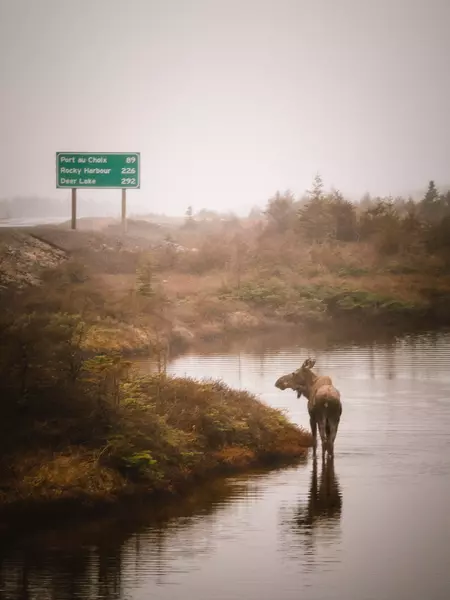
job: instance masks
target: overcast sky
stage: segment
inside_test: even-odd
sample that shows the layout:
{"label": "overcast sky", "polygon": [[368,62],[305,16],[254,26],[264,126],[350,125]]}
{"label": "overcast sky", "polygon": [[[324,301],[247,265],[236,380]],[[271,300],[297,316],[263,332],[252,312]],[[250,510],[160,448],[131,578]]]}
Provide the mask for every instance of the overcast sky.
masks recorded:
{"label": "overcast sky", "polygon": [[[67,199],[70,191],[55,189],[55,151],[141,151],[141,189],[128,192],[130,208],[181,215],[188,205],[244,213],[255,204],[263,205],[277,189],[303,193],[319,170],[327,187],[334,186],[351,195],[402,193],[423,188],[431,178],[439,184],[450,184],[450,0],[0,0],[0,198],[28,194]],[[119,206],[120,191],[83,190],[80,194],[98,200],[108,198]]]}

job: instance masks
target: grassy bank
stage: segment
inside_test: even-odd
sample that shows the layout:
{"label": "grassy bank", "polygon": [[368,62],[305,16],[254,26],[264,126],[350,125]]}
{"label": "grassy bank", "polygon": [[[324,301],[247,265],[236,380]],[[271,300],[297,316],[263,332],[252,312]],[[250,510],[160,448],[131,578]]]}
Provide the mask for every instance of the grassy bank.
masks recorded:
{"label": "grassy bank", "polygon": [[183,350],[200,341],[285,328],[327,329],[344,323],[404,327],[444,325],[450,323],[450,277],[444,259],[431,255],[382,255],[371,243],[353,242],[308,243],[289,233],[261,232],[254,226],[234,225],[231,231],[223,224],[161,232],[155,238],[154,227],[142,224],[138,235],[133,231],[124,239],[115,232],[69,231],[56,227],[34,229],[3,242],[2,270],[3,276],[0,303],[9,310],[12,296],[16,312],[63,313],[80,316],[85,326],[79,343],[86,352],[149,352],[159,356]]}
{"label": "grassy bank", "polygon": [[288,422],[282,413],[265,405],[249,393],[232,389],[217,381],[199,381],[155,375],[142,378],[130,372],[127,364],[121,358],[103,356],[81,362],[77,377],[69,382],[61,361],[57,366],[41,362],[29,376],[24,391],[19,372],[12,372],[8,382],[3,379],[1,418],[0,522],[24,510],[55,510],[58,506],[82,509],[115,502],[124,497],[137,494],[177,493],[193,483],[217,473],[304,455],[311,441],[309,433]]}

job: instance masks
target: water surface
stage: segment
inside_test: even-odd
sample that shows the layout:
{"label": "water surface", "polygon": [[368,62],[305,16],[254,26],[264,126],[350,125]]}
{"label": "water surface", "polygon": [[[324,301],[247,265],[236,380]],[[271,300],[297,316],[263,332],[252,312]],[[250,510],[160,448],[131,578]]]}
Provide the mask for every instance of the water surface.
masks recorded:
{"label": "water surface", "polygon": [[0,589],[5,600],[140,599],[252,600],[329,599],[363,600],[448,600],[450,591],[450,333],[412,335],[371,344],[294,341],[284,345],[269,339],[226,351],[219,347],[199,355],[194,353],[178,358],[169,366],[172,374],[219,378],[233,386],[249,389],[273,406],[285,409],[293,421],[307,426],[308,417],[304,400],[298,400],[293,392],[277,390],[273,384],[277,377],[298,367],[309,354],[317,357],[317,370],[331,375],[342,393],[344,409],[335,449],[334,464],[315,464],[311,458],[294,467],[218,480],[195,491],[185,502],[156,509],[146,507],[117,516],[0,542]]}

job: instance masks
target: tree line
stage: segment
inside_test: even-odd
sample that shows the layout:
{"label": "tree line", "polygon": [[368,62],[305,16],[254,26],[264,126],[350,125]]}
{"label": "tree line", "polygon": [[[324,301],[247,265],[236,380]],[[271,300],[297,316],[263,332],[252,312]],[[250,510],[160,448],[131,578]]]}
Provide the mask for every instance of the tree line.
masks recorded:
{"label": "tree line", "polygon": [[278,192],[268,202],[264,213],[267,218],[267,231],[281,234],[294,231],[306,241],[318,243],[323,242],[356,242],[371,241],[375,243],[379,252],[386,255],[419,251],[439,254],[450,263],[450,189],[442,192],[436,187],[434,180],[429,182],[427,191],[421,200],[416,203],[412,198],[371,196],[367,193],[358,204],[347,200],[339,190],[324,191],[324,187],[321,177],[317,174],[310,189],[302,199],[297,200],[289,190],[283,193]]}

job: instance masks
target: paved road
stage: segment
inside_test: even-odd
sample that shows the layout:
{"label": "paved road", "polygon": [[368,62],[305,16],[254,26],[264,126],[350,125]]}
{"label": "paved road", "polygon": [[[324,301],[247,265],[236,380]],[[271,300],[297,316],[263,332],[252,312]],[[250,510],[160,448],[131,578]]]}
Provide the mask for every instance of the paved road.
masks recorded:
{"label": "paved road", "polygon": [[27,227],[39,225],[46,225],[57,224],[62,223],[69,220],[69,218],[55,217],[35,217],[33,218],[15,218],[3,220],[0,220],[0,227],[8,228],[17,227]]}

